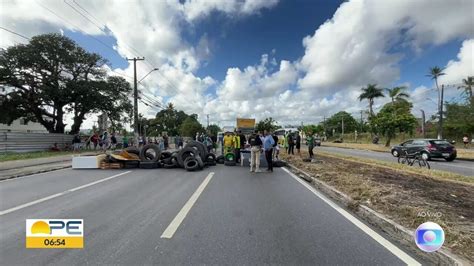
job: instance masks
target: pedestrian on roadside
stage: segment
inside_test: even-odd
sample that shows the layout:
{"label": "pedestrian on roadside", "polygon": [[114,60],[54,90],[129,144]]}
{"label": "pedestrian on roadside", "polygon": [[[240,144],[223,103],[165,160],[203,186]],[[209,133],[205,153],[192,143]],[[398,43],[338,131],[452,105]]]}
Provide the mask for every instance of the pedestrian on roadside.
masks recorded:
{"label": "pedestrian on roadside", "polygon": [[240,141],[240,138],[239,133],[238,135],[236,131],[233,137],[234,151],[237,164],[238,162],[239,164],[241,159],[240,152],[241,145]]}
{"label": "pedestrian on roadside", "polygon": [[164,142],[163,138],[161,136],[159,139],[159,145],[158,143],[160,150],[164,150],[165,149]]}
{"label": "pedestrian on roadside", "polygon": [[167,134],[165,134],[163,136],[164,148],[166,151],[169,147],[168,137]]}
{"label": "pedestrian on roadside", "polygon": [[183,142],[183,138],[180,136],[178,136],[178,148],[181,148],[179,149],[183,148],[184,144]]}
{"label": "pedestrian on roadside", "polygon": [[280,146],[278,143],[278,138],[273,132],[272,137],[274,141],[273,148],[274,146],[273,153],[273,158],[276,158],[274,159],[279,160]]}
{"label": "pedestrian on roadside", "polygon": [[296,133],[295,146],[297,151],[297,155],[300,156],[301,156],[300,150],[301,146],[301,137],[299,133],[299,132]]}
{"label": "pedestrian on roadside", "polygon": [[275,142],[271,134],[266,130],[264,130],[264,139],[263,146],[265,153],[266,160],[268,165],[267,170],[267,172],[273,172],[273,163],[272,159],[273,149]]}
{"label": "pedestrian on roadside", "polygon": [[243,149],[245,149],[245,145],[247,140],[246,139],[245,135],[243,134],[242,133],[240,129],[238,132],[238,134],[240,138],[240,147],[241,151]]}
{"label": "pedestrian on roadside", "polygon": [[313,132],[309,132],[308,137],[307,135],[306,142],[308,147],[308,151],[309,153],[310,159],[313,159],[314,153],[313,155],[314,141],[314,137],[312,133]]}
{"label": "pedestrian on roadside", "polygon": [[80,152],[81,139],[79,134],[75,134],[77,135],[74,135],[72,142],[73,146],[73,150],[74,154],[76,152]]}
{"label": "pedestrian on roadside", "polygon": [[107,131],[104,131],[102,135],[102,150],[105,152],[109,147],[110,143],[109,139],[109,135]]}
{"label": "pedestrian on roadside", "polygon": [[288,150],[289,146],[288,148],[288,139],[289,133],[285,134],[283,136],[283,147],[286,153],[288,154],[289,151]]}
{"label": "pedestrian on roadside", "polygon": [[260,172],[260,152],[262,148],[262,142],[259,134],[255,131],[249,138],[249,143],[251,147],[250,169],[250,172]]}
{"label": "pedestrian on roadside", "polygon": [[467,134],[466,133],[463,137],[464,148],[466,148],[467,150],[469,143],[469,138]]}
{"label": "pedestrian on roadside", "polygon": [[123,144],[123,148],[128,148],[129,144],[129,139],[127,135],[128,134],[125,134],[122,139]]}
{"label": "pedestrian on roadside", "polygon": [[114,150],[115,150],[115,149],[117,145],[117,139],[114,131],[111,136],[111,149]]}
{"label": "pedestrian on roadside", "polygon": [[294,155],[294,149],[295,143],[293,134],[290,130],[290,133],[288,135],[288,152],[289,156],[290,154]]}
{"label": "pedestrian on roadside", "polygon": [[94,149],[95,150],[96,150],[99,143],[99,136],[97,132],[94,132],[94,133],[91,138],[91,142],[93,143]]}

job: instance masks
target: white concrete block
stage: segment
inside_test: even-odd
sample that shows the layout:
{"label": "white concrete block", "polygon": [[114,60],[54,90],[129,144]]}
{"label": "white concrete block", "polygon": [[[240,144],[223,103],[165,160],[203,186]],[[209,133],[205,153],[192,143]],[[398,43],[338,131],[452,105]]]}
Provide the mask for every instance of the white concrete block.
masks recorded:
{"label": "white concrete block", "polygon": [[98,157],[100,156],[77,156],[72,158],[72,168],[75,169],[95,169],[100,168],[100,160]]}

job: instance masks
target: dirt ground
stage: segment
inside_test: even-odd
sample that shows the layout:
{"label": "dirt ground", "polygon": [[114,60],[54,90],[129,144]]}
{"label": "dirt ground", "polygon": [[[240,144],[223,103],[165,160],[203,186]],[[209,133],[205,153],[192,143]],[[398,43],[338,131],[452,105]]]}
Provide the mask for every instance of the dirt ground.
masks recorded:
{"label": "dirt ground", "polygon": [[317,155],[318,163],[303,162],[299,156],[288,156],[283,154],[282,159],[311,174],[321,180],[350,196],[355,201],[351,205],[356,206],[360,203],[368,206],[400,224],[414,231],[422,222],[430,221],[438,223],[445,231],[446,238],[444,246],[450,248],[452,252],[474,262],[474,185],[467,183],[438,180],[426,176],[408,173],[398,170],[345,160],[331,156]]}

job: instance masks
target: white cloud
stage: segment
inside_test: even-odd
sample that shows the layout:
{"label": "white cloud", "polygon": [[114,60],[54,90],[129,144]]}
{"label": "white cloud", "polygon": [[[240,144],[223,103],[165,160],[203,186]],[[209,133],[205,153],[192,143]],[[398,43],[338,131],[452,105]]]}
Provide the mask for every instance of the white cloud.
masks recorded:
{"label": "white cloud", "polygon": [[391,50],[406,46],[413,47],[418,53],[422,45],[429,44],[439,45],[455,38],[462,38],[474,36],[472,24],[472,1],[467,0],[447,1],[435,0],[412,1],[408,0],[386,1],[368,0],[364,1],[350,1],[342,4],[331,19],[327,21],[316,30],[313,36],[308,36],[303,39],[305,53],[301,61],[301,69],[308,73],[299,81],[299,85],[306,90],[315,90],[324,95],[330,95],[336,90],[343,90],[349,86],[362,86],[368,83],[377,83],[383,86],[390,84],[399,78],[399,68],[398,64],[403,55]]}
{"label": "white cloud", "polygon": [[450,60],[447,64],[444,71],[445,75],[440,77],[439,83],[443,84],[460,84],[464,78],[465,79],[469,76],[474,76],[474,62],[473,58],[474,50],[474,39],[464,41],[460,50],[457,56],[457,60]]}

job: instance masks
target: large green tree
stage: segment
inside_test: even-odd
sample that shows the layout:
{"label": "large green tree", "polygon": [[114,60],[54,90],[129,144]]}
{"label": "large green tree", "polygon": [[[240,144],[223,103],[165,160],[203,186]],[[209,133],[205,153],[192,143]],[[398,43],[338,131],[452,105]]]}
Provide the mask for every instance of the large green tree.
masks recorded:
{"label": "large green tree", "polygon": [[399,101],[394,104],[390,103],[384,105],[377,115],[373,117],[370,121],[371,124],[378,132],[386,137],[386,141],[385,146],[389,147],[391,139],[395,137],[397,133],[407,132],[412,134],[416,127],[417,121],[415,117],[411,113],[412,104],[406,101]]}
{"label": "large green tree", "polygon": [[59,34],[46,34],[33,37],[28,44],[22,44],[10,47],[0,55],[0,84],[7,88],[7,92],[0,98],[1,122],[9,124],[20,117],[42,124],[50,133],[64,133],[64,115],[71,111],[74,115],[71,133],[78,132],[83,121],[88,113],[99,111],[105,112],[116,121],[120,121],[119,117],[129,106],[127,95],[130,91],[130,87],[122,78],[107,78],[102,66],[107,62],[97,54],[87,52],[72,40]]}
{"label": "large green tree", "polygon": [[367,87],[362,88],[362,93],[360,94],[359,99],[361,101],[365,99],[369,100],[369,117],[373,117],[374,116],[373,107],[374,103],[374,99],[382,97],[384,97],[383,91],[382,89],[377,87],[377,84],[368,84]]}
{"label": "large green tree", "polygon": [[189,117],[186,113],[182,111],[176,110],[173,104],[169,103],[166,108],[162,110],[157,113],[155,118],[150,122],[150,133],[155,136],[159,135],[163,132],[167,132],[168,135],[173,136],[179,135],[181,126],[185,120]]}
{"label": "large green tree", "polygon": [[269,117],[259,121],[256,125],[256,130],[264,132],[262,131],[266,130],[272,132],[277,129],[279,128],[279,126],[277,122],[271,117]]}
{"label": "large green tree", "polygon": [[344,132],[348,133],[358,129],[359,125],[352,115],[344,111],[341,111],[337,113],[326,119],[325,128],[330,132],[334,130],[340,133],[342,132],[342,126],[344,122]]}
{"label": "large green tree", "polygon": [[199,123],[197,119],[197,115],[192,115],[188,117],[187,117],[181,125],[180,128],[180,132],[182,136],[189,137],[193,137],[199,132],[203,132],[204,130],[203,126]]}
{"label": "large green tree", "polygon": [[212,124],[207,127],[207,133],[208,131],[211,136],[217,136],[218,132],[222,131],[221,130],[221,129],[218,125]]}

